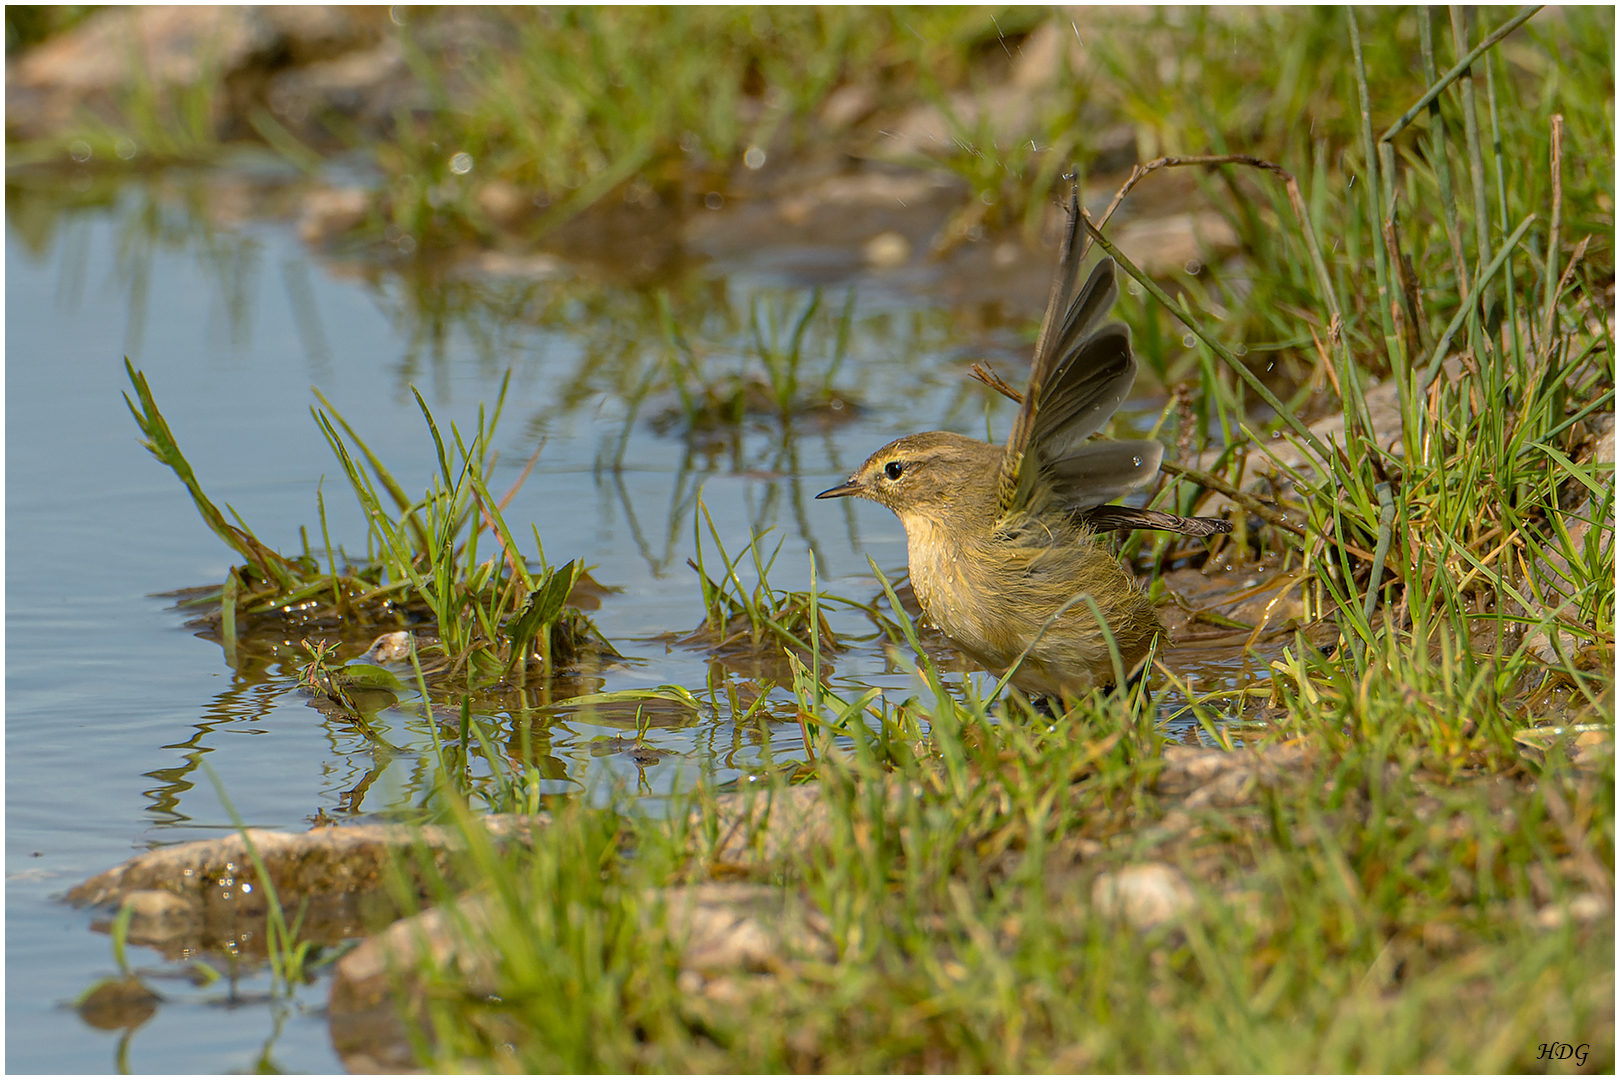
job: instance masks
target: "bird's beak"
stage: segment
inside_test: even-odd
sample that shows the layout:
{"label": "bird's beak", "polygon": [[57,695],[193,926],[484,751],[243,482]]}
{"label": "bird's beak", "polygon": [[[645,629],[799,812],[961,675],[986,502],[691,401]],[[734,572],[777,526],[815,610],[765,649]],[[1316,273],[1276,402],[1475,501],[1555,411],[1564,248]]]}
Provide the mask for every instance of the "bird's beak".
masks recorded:
{"label": "bird's beak", "polygon": [[815,499],[823,499],[858,495],[863,490],[853,477],[842,485],[824,491],[816,495]]}

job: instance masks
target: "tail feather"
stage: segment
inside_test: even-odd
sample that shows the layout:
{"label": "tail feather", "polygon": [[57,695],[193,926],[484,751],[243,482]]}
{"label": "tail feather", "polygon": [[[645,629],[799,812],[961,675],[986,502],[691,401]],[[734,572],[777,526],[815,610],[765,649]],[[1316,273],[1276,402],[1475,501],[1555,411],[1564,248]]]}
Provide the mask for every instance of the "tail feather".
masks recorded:
{"label": "tail feather", "polygon": [[1158,511],[1105,504],[1082,511],[1074,515],[1076,521],[1095,531],[1131,530],[1142,529],[1172,532],[1193,537],[1205,537],[1220,534],[1230,534],[1233,530],[1232,524],[1222,519],[1205,517],[1184,517]]}

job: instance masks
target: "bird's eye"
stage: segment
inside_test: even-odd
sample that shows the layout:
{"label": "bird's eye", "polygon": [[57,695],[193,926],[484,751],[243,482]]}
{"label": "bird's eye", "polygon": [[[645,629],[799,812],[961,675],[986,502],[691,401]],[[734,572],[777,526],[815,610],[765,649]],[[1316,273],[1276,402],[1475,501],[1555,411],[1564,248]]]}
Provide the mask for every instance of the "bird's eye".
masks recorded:
{"label": "bird's eye", "polygon": [[904,465],[897,461],[891,461],[886,465],[884,470],[887,477],[892,481],[896,481],[900,479],[904,470]]}

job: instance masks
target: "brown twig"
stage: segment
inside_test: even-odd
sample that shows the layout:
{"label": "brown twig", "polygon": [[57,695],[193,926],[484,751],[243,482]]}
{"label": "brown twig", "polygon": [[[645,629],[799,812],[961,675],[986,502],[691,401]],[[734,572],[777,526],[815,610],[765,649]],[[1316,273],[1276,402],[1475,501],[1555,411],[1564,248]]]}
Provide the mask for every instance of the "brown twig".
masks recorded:
{"label": "brown twig", "polygon": [[982,363],[975,362],[969,372],[970,376],[1018,404],[1022,404],[1025,396],[1009,384],[990,368]]}
{"label": "brown twig", "polygon": [[535,451],[525,466],[520,475],[505,495],[496,503],[499,510],[504,511],[510,502],[526,481],[544,448],[546,440],[542,439]]}

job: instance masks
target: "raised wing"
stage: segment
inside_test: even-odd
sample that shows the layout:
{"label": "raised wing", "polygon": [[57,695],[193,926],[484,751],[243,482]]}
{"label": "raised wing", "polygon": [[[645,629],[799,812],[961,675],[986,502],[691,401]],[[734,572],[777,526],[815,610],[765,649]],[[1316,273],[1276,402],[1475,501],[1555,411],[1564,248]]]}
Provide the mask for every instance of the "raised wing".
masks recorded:
{"label": "raised wing", "polygon": [[1231,524],[1220,519],[1182,517],[1157,511],[1103,505],[1149,483],[1158,471],[1164,447],[1155,440],[1091,440],[1128,396],[1137,374],[1127,327],[1116,323],[1093,329],[1117,301],[1116,268],[1111,259],[1100,262],[1077,293],[1079,212],[1078,193],[1072,191],[1060,260],[1038,340],[1028,388],[1022,398],[988,371],[978,375],[985,383],[1022,402],[1004,455],[1000,485],[1000,509],[1003,515],[1026,508],[1037,477],[1044,476],[1060,506],[1097,531],[1132,528],[1166,530],[1200,537],[1231,532]]}
{"label": "raised wing", "polygon": [[1072,191],[1059,265],[1038,340],[1029,383],[1007,444],[1000,489],[1002,514],[1024,508],[1039,474],[1051,480],[1065,506],[1080,508],[1103,503],[1147,482],[1157,471],[1160,452],[1151,443],[1087,443],[1088,437],[1100,430],[1130,392],[1136,373],[1128,329],[1118,323],[1093,329],[1114,305],[1118,294],[1113,260],[1100,262],[1077,293],[1073,287],[1078,275],[1079,193]]}
{"label": "raised wing", "polygon": [[1158,472],[1164,446],[1154,440],[1099,440],[1081,443],[1062,456],[1049,459],[1042,453],[1045,475],[1060,505],[1069,510],[1084,510],[1109,502],[1151,482]]}

